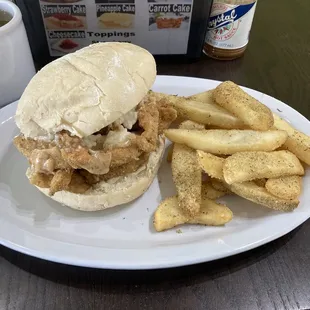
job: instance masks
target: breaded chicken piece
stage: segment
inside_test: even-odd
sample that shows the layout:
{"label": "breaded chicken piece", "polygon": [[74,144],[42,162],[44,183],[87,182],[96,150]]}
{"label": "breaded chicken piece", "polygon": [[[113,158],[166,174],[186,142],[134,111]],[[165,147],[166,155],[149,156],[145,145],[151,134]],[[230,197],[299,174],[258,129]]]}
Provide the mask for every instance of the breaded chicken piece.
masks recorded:
{"label": "breaded chicken piece", "polygon": [[[71,180],[69,184],[70,185],[64,186],[67,191],[74,193],[79,193],[81,194],[86,192],[91,186],[86,182],[85,178],[81,175],[80,175],[78,171],[74,171],[71,177]],[[49,175],[41,173],[33,173],[29,178],[31,184],[32,184],[41,188],[50,188],[53,177],[53,175]]]}
{"label": "breaded chicken piece", "polygon": [[29,159],[33,150],[37,149],[39,150],[43,149],[47,149],[55,146],[55,143],[51,143],[39,140],[28,139],[23,136],[24,135],[19,135],[14,138],[13,142],[16,147],[23,155]]}
{"label": "breaded chicken piece", "polygon": [[[130,143],[124,147],[110,147],[103,149],[95,150],[91,149],[84,143],[82,139],[76,136],[71,136],[67,131],[62,131],[56,135],[55,141],[51,142],[46,142],[41,140],[27,139],[21,135],[14,139],[14,143],[19,151],[29,160],[33,168],[38,167],[34,171],[30,181],[35,185],[46,188],[50,187],[51,194],[61,190],[66,190],[77,193],[86,191],[90,185],[116,176],[132,172],[138,169],[147,160],[149,153],[155,151],[158,145],[159,133],[159,127],[161,132],[167,128],[176,117],[176,112],[165,99],[160,102],[159,96],[147,96],[139,106],[138,119],[141,131],[136,133],[130,133]],[[71,173],[74,168],[85,172],[86,178],[78,173]],[[109,129],[105,128],[101,132],[107,134]]]}
{"label": "breaded chicken piece", "polygon": [[64,170],[60,170],[56,171],[51,181],[49,191],[49,195],[52,196],[58,191],[65,190],[67,189],[70,183],[72,178],[73,170],[71,169],[68,169]]}
{"label": "breaded chicken piece", "polygon": [[171,105],[168,100],[164,98],[165,99],[161,99],[158,104],[159,108],[158,107],[159,113],[159,125],[158,130],[159,134],[163,134],[163,130],[167,129],[174,120],[176,120],[177,116],[177,112]]}

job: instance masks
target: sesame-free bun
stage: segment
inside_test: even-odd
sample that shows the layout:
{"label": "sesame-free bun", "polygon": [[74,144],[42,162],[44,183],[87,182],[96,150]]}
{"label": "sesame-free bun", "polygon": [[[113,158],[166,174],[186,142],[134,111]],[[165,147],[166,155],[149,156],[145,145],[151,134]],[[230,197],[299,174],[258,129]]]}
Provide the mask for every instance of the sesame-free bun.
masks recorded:
{"label": "sesame-free bun", "polygon": [[156,75],[156,65],[153,56],[143,48],[129,43],[97,43],[62,57],[48,64],[34,76],[26,88],[18,104],[16,115],[16,122],[22,134],[31,138],[50,136],[63,129],[67,130],[73,134],[82,137],[90,135],[113,122],[138,105],[154,83]]}
{"label": "sesame-free bun", "polygon": [[[130,202],[142,195],[148,189],[156,175],[161,162],[164,150],[165,140],[163,136],[159,136],[159,145],[156,151],[151,153],[150,154],[148,162],[138,169],[136,172],[108,180],[107,182],[102,181],[96,184],[86,192],[82,194],[77,194],[65,191],[56,192],[52,197],[48,196],[49,189],[36,187],[43,193],[56,201],[71,208],[83,211],[95,211],[102,210]],[[26,173],[27,177],[30,178],[30,169],[28,169]]]}

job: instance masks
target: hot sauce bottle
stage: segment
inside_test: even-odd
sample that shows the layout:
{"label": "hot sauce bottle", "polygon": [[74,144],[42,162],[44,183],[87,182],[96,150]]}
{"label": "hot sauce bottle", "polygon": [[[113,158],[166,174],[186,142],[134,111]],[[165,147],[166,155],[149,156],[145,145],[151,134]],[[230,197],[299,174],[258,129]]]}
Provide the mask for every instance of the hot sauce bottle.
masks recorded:
{"label": "hot sauce bottle", "polygon": [[208,27],[203,52],[213,58],[221,60],[232,60],[241,57],[245,52],[248,42],[257,2],[256,0],[214,0],[211,11],[210,17],[208,23]]}

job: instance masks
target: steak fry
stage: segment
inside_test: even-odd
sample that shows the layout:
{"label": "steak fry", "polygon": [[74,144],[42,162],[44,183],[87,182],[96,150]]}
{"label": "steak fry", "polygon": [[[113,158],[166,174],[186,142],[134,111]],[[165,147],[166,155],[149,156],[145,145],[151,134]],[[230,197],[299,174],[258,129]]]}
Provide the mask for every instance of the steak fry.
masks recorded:
{"label": "steak fry", "polygon": [[[171,162],[173,180],[175,184],[177,192],[178,200],[179,205],[182,210],[191,216],[195,216],[199,213],[201,205],[201,194],[202,172],[198,162],[196,151],[192,149],[187,146],[179,144],[175,144],[173,148],[172,159],[172,164]],[[204,126],[193,122],[184,122],[180,124],[180,128],[185,129],[196,128],[200,128]]]}
{"label": "steak fry", "polygon": [[304,175],[304,169],[299,160],[294,154],[288,151],[275,151],[273,152],[244,152],[236,153],[224,160],[223,171],[224,179],[228,184],[239,183],[265,178],[278,178],[286,176],[299,175]]}

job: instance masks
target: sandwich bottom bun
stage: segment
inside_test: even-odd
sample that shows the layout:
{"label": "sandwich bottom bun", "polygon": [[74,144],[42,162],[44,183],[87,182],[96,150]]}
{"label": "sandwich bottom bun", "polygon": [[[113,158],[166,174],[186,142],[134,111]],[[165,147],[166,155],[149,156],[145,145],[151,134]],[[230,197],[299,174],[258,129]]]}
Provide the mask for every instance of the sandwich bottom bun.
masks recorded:
{"label": "sandwich bottom bun", "polygon": [[[150,154],[148,162],[142,166],[135,172],[108,180],[107,182],[103,181],[96,184],[86,192],[82,194],[77,194],[65,191],[56,192],[51,198],[48,193],[50,189],[37,187],[39,190],[47,196],[60,203],[71,208],[83,211],[95,211],[102,210],[130,202],[145,193],[155,178],[163,156],[165,143],[165,139],[162,135],[159,139],[159,145],[156,151],[151,153]],[[26,175],[29,179],[31,173],[29,168],[26,173]]]}

